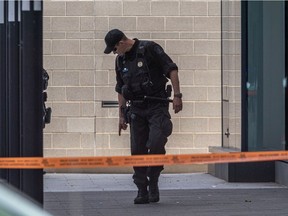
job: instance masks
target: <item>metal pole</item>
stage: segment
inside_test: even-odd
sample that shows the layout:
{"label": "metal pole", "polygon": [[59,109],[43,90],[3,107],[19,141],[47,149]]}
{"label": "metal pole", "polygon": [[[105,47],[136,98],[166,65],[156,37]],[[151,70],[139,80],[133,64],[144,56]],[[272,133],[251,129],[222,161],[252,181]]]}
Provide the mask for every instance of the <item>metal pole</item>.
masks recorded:
{"label": "metal pole", "polygon": [[[6,28],[7,32],[7,68],[7,93],[7,99],[6,97],[7,105],[7,110],[6,110],[8,118],[7,124],[8,132],[8,157],[16,157],[21,156],[20,147],[20,120],[19,122],[20,114],[20,108],[19,104],[20,96],[20,91],[19,87],[20,83],[19,76],[19,31],[18,12],[17,14],[18,6],[18,2],[14,1],[8,1],[8,8]],[[8,175],[8,182],[18,188],[21,188],[20,170],[9,170]]]}
{"label": "metal pole", "polygon": [[[27,5],[27,1],[22,1],[21,23],[20,27],[21,43],[21,48],[20,52],[21,60],[21,68],[20,72],[21,86],[21,102],[20,100],[21,110],[20,118],[21,124],[21,139],[22,157],[43,157],[43,77],[43,68],[42,23],[42,1],[38,0],[30,1],[30,5]],[[43,170],[37,169],[39,170],[27,170],[23,171],[22,182],[23,191],[32,197],[40,203],[43,203]]]}
{"label": "metal pole", "polygon": [[[7,131],[6,124],[7,126],[6,117],[6,24],[5,26],[6,8],[7,4],[3,2],[5,1],[4,0],[0,0],[0,105],[0,157],[3,157],[7,156]],[[0,170],[0,178],[5,179],[7,178],[7,170]]]}

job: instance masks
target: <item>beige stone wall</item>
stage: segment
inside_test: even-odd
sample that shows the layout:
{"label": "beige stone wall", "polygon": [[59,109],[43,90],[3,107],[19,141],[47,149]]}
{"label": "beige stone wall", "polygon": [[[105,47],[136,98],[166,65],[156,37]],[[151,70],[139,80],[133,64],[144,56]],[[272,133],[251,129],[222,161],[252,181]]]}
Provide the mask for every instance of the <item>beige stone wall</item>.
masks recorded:
{"label": "beige stone wall", "polygon": [[222,65],[223,73],[223,113],[224,117],[223,122],[223,131],[226,132],[229,128],[229,137],[223,135],[223,146],[234,149],[239,150],[241,149],[241,1],[228,0],[223,2],[222,7],[222,27],[223,35],[222,44],[223,66]]}
{"label": "beige stone wall", "polygon": [[179,115],[172,114],[172,120],[174,124],[174,131],[167,144],[167,154],[199,153],[208,152],[208,146],[221,146],[221,63],[220,50],[221,46],[220,1],[210,0],[197,1],[189,0],[164,0],[160,1],[150,0],[57,1],[44,0],[44,65],[50,76],[48,92],[48,104],[53,108],[51,124],[47,125],[45,129],[45,147],[44,152],[45,156],[90,156],[113,155],[130,155],[129,144],[129,131],[123,133],[122,137],[118,137],[118,108],[101,108],[101,100],[108,100],[116,101],[114,66],[115,55],[103,55],[105,45],[103,39],[107,31],[113,28],[118,28],[122,30],[130,37],[153,40],[159,43],[179,66],[179,73],[184,104],[184,110]]}

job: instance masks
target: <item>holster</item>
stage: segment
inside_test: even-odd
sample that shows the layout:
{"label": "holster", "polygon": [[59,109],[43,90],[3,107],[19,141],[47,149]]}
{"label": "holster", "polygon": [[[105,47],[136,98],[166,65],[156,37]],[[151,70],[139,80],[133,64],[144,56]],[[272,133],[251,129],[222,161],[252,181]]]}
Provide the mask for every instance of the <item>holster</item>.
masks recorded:
{"label": "holster", "polygon": [[126,124],[130,123],[130,119],[131,121],[130,116],[130,111],[129,113],[130,109],[130,106],[124,106],[126,107],[121,107],[121,111],[124,117],[125,121],[125,123],[128,123]]}

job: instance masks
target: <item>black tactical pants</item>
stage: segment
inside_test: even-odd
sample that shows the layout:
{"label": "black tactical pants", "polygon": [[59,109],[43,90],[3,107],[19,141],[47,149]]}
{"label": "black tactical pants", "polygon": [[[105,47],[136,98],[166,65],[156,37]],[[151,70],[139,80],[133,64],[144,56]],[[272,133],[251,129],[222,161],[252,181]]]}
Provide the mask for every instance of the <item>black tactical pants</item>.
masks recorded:
{"label": "black tactical pants", "polygon": [[[167,141],[167,137],[172,133],[172,126],[171,117],[168,110],[169,107],[168,104],[154,103],[149,103],[139,107],[131,105],[130,121],[131,147],[131,154],[134,155],[157,154],[166,154],[165,145]],[[149,167],[134,167],[134,174],[133,176],[134,182],[138,187],[147,186],[149,182],[157,182],[161,172],[164,169],[163,166],[153,166]]]}

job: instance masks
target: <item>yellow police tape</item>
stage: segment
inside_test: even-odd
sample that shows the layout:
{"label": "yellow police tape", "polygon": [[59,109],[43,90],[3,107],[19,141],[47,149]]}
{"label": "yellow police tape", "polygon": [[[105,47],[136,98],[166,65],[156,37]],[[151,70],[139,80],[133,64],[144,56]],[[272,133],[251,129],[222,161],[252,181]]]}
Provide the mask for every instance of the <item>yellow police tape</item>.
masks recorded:
{"label": "yellow police tape", "polygon": [[267,151],[265,152],[246,152],[212,153],[197,154],[165,155],[148,155],[126,156],[112,156],[90,157],[14,157],[10,157],[0,158],[0,169],[46,169],[53,168],[51,169],[66,168],[87,168],[110,167],[137,166],[155,166],[164,165],[187,164],[200,164],[223,163],[253,162],[262,161],[288,160],[288,151]]}

